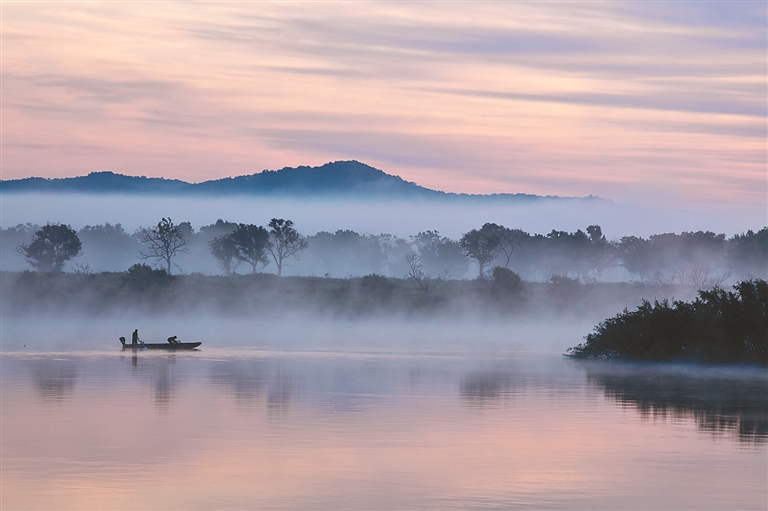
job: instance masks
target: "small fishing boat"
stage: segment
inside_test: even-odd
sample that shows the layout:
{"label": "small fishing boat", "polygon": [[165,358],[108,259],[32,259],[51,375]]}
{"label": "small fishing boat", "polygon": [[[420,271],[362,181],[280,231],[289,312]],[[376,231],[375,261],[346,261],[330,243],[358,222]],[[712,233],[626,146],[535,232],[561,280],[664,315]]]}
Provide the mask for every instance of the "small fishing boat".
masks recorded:
{"label": "small fishing boat", "polygon": [[203,342],[186,342],[164,343],[148,343],[140,342],[136,344],[127,343],[124,337],[119,338],[123,348],[124,349],[141,350],[145,349],[154,350],[189,350],[194,349],[200,346]]}

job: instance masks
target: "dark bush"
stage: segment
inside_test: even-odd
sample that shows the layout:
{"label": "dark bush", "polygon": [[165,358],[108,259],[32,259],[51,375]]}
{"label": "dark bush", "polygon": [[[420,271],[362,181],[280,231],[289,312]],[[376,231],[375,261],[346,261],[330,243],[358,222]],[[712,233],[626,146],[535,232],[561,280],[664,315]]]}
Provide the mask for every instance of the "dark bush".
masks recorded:
{"label": "dark bush", "polygon": [[490,287],[491,296],[495,299],[504,302],[508,302],[517,300],[521,298],[523,294],[524,286],[521,277],[513,271],[497,265],[491,272]]}
{"label": "dark bush", "polygon": [[173,277],[169,275],[165,269],[154,269],[150,266],[146,264],[134,264],[127,271],[123,281],[124,285],[134,291],[143,291],[152,287],[158,287],[166,285],[172,281]]}
{"label": "dark bush", "polygon": [[361,278],[360,283],[360,289],[361,293],[368,298],[380,303],[385,303],[390,301],[395,287],[386,277],[372,273]]}
{"label": "dark bush", "polygon": [[567,350],[570,355],[577,358],[609,358],[635,360],[689,360],[718,363],[747,363],[768,364],[768,283],[760,279],[739,282],[734,288],[734,292],[716,288],[710,291],[700,291],[698,297],[692,302],[674,301],[670,304],[667,300],[651,302],[646,300],[634,311],[625,310],[621,313],[600,323],[591,334],[586,336],[586,342]]}

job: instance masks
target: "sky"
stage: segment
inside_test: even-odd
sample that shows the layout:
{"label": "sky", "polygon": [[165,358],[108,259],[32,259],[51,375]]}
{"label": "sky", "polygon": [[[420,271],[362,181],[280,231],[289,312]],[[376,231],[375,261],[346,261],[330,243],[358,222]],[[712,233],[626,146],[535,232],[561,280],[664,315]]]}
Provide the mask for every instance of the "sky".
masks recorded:
{"label": "sky", "polygon": [[569,196],[599,195],[625,204],[720,208],[765,208],[768,193],[767,158],[768,9],[765,2],[171,2],[2,2],[2,179],[76,176],[102,170],[196,182],[284,167],[356,159],[429,188],[466,193],[526,193]]}

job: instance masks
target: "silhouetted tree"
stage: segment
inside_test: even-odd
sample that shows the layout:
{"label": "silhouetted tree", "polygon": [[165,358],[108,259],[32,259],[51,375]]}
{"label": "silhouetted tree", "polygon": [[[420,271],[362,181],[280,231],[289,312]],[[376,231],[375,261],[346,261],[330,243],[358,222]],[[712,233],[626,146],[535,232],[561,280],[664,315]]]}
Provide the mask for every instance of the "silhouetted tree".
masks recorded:
{"label": "silhouetted tree", "polygon": [[594,243],[605,243],[606,241],[605,237],[602,232],[601,226],[595,224],[588,226],[586,230],[589,236],[590,240]]}
{"label": "silhouetted tree", "polygon": [[615,246],[607,241],[600,226],[595,224],[588,226],[586,230],[590,238],[591,246],[588,265],[597,273],[598,277],[602,277],[602,272],[608,267],[614,264],[615,258]]}
{"label": "silhouetted tree", "polygon": [[269,232],[270,242],[267,246],[267,250],[274,260],[278,271],[278,276],[281,276],[283,267],[286,259],[293,257],[297,259],[300,252],[307,248],[308,242],[293,227],[293,221],[274,218],[269,223],[270,230]]}
{"label": "silhouetted tree", "polygon": [[237,223],[221,220],[223,219],[218,219],[216,223],[206,226],[200,226],[199,231],[204,241],[209,242],[216,237],[231,234],[238,227]]}
{"label": "silhouetted tree", "polygon": [[499,242],[498,249],[504,257],[504,268],[508,268],[515,247],[519,247],[528,234],[519,229],[512,229],[493,223],[486,223],[481,230],[486,229],[494,233],[498,238]]}
{"label": "silhouetted tree", "polygon": [[239,262],[236,258],[238,254],[238,250],[233,241],[231,234],[214,237],[208,244],[210,252],[214,256],[226,276],[231,275]]}
{"label": "silhouetted tree", "polygon": [[172,273],[172,260],[178,253],[185,253],[189,251],[187,247],[189,240],[184,234],[184,230],[191,230],[191,226],[181,224],[176,226],[170,218],[162,218],[160,222],[154,227],[148,229],[144,228],[139,230],[139,239],[143,245],[139,255],[143,259],[155,259],[156,263],[164,262],[166,266],[166,270],[169,275]]}
{"label": "silhouetted tree", "polygon": [[626,236],[621,238],[617,248],[619,256],[622,262],[622,266],[631,273],[638,275],[642,278],[646,278],[654,266],[654,255],[650,241],[639,237],[631,236]]}
{"label": "silhouetted tree", "polygon": [[484,269],[497,255],[501,241],[492,224],[486,224],[479,230],[474,229],[462,236],[460,244],[469,258],[477,260],[479,268],[479,278],[484,278]]}
{"label": "silhouetted tree", "polygon": [[433,278],[424,272],[420,263],[421,257],[419,254],[410,254],[404,257],[409,266],[409,271],[405,278],[411,278],[418,284],[425,298],[429,296],[440,289],[448,277],[447,269],[440,272],[437,277]]}
{"label": "silhouetted tree", "polygon": [[542,259],[549,274],[566,274],[571,272],[581,275],[587,274],[593,267],[592,261],[593,243],[586,233],[579,229],[572,233],[554,230],[547,234],[544,246],[547,255]]}
{"label": "silhouetted tree", "polygon": [[61,272],[66,261],[81,255],[81,242],[75,231],[67,225],[59,224],[47,224],[34,233],[29,243],[21,243],[16,247],[16,251],[24,256],[29,264],[39,271],[52,272]]}
{"label": "silhouetted tree", "polygon": [[255,273],[266,266],[269,262],[266,255],[266,251],[269,246],[270,240],[270,234],[264,227],[251,224],[239,224],[236,230],[229,235],[224,237],[230,240],[235,250],[235,258],[240,261],[250,264],[252,268],[252,273]]}

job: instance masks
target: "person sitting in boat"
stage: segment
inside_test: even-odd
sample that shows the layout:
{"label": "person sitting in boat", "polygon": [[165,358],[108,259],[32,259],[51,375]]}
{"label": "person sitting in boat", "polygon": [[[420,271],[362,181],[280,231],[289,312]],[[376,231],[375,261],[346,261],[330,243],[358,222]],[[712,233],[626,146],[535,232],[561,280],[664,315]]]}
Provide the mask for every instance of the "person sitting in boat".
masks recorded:
{"label": "person sitting in boat", "polygon": [[132,345],[137,345],[140,341],[138,334],[138,329],[135,329],[132,335]]}
{"label": "person sitting in boat", "polygon": [[168,343],[174,344],[178,344],[180,342],[177,338],[177,336],[174,336],[167,338]]}

